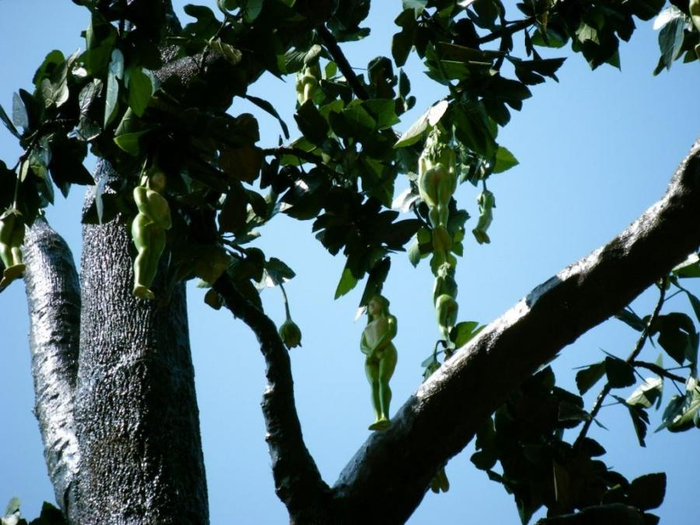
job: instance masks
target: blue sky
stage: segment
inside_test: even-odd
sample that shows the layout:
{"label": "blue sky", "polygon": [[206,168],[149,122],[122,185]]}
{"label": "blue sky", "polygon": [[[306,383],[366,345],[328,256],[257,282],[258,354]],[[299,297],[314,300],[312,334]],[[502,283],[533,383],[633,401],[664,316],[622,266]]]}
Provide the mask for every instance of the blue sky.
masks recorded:
{"label": "blue sky", "polygon": [[[698,135],[698,64],[675,64],[671,71],[651,77],[658,58],[657,33],[646,23],[621,50],[622,72],[606,66],[591,73],[581,56],[572,56],[559,71],[560,82],[533,87],[533,96],[500,135],[500,142],[514,152],[521,165],[489,181],[497,201],[490,245],[480,246],[471,238],[458,265],[460,319],[489,323],[548,277],[613,237],[661,196],[672,174]],[[333,302],[333,293],[345,261],[331,257],[311,235],[311,223],[283,220],[263,230],[259,245],[270,255],[284,259],[299,275],[287,285],[293,316],[303,331],[303,347],[292,350],[297,403],[306,441],[326,480],[331,483],[367,436],[372,413],[359,345],[364,320],[353,322],[360,290]],[[253,336],[227,313],[213,311],[202,303],[202,291],[190,286],[190,327],[213,524],[286,523],[286,511],[274,493],[259,403],[264,385],[263,364]],[[28,327],[23,286],[17,282],[0,296],[0,413],[5,424],[0,440],[0,506],[14,494],[22,498],[26,517],[36,517],[42,501],[54,499],[43,461],[38,429],[31,412],[33,401],[27,338]],[[68,53],[83,45],[78,33],[87,25],[86,11],[67,1],[35,0],[0,0],[0,104],[9,110],[14,90],[30,87],[32,74],[48,51],[56,48]],[[608,449],[607,463],[630,479],[647,472],[667,471],[670,479],[665,504],[658,512],[667,524],[691,524],[698,466],[697,433],[649,435],[646,450],[638,447],[625,410],[612,406],[600,414],[609,432],[594,427],[592,435]],[[421,361],[429,354],[438,333],[432,309],[432,277],[425,261],[413,270],[405,254],[395,254],[385,290],[400,325],[396,343],[400,357],[393,381],[393,413],[421,382]],[[447,465],[452,490],[443,496],[429,493],[409,522],[413,525],[478,523],[483,524],[519,523],[512,497],[470,465],[470,447]],[[614,320],[585,335],[565,350],[554,365],[561,386],[575,390],[572,368],[602,359],[601,349],[625,356],[634,345],[636,334]],[[367,41],[347,47],[352,65],[362,69],[377,54],[389,55],[394,16],[400,11],[400,0],[375,1],[368,25],[374,30]],[[80,250],[79,210],[82,196],[79,187],[67,201],[59,196],[48,220],[68,239],[78,259]],[[403,119],[399,129],[406,129],[425,107],[445,94],[422,74],[421,64],[414,60],[407,64],[418,106]],[[271,99],[290,126],[295,97],[293,83],[265,77],[250,93]],[[267,312],[280,323],[284,319],[280,293],[272,288],[262,293]],[[11,166],[20,152],[13,137],[1,129],[0,158]],[[276,144],[280,126],[266,114],[259,115],[264,147]],[[457,193],[460,204],[475,215],[477,190],[464,184]],[[643,296],[634,305],[641,312],[650,312],[653,296]],[[236,101],[232,114],[252,110]]]}

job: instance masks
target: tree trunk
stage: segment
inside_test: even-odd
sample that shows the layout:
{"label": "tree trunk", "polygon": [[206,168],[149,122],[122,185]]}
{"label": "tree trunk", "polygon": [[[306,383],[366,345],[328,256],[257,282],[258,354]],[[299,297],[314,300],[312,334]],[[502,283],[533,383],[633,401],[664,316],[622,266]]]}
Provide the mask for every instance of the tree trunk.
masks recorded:
{"label": "tree trunk", "polygon": [[[78,486],[79,510],[76,524],[208,524],[208,504],[192,363],[189,344],[184,284],[166,285],[160,271],[154,287],[158,299],[152,301],[137,299],[131,294],[133,279],[130,237],[125,217],[120,216],[106,225],[86,225],[83,230],[82,283],[82,319],[75,413],[81,459]],[[115,174],[103,163],[98,170],[98,178]]]}
{"label": "tree trunk", "polygon": [[78,471],[79,453],[75,430],[73,405],[78,362],[80,315],[80,288],[72,254],[66,243],[43,219],[37,219],[28,232],[24,247],[25,262],[27,266],[25,277],[30,324],[30,345],[32,374],[35,392],[35,414],[39,422],[46,463],[57,501],[67,518],[71,519],[75,510],[76,476]]}

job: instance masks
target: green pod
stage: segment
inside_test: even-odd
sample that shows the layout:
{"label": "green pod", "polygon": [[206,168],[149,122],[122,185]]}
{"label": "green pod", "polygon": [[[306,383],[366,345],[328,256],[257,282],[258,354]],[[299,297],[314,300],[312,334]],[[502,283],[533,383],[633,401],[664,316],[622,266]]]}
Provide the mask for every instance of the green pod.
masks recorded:
{"label": "green pod", "polygon": [[302,334],[300,329],[297,324],[290,319],[288,319],[279,327],[279,334],[284,344],[290,349],[298,346],[301,347]]}

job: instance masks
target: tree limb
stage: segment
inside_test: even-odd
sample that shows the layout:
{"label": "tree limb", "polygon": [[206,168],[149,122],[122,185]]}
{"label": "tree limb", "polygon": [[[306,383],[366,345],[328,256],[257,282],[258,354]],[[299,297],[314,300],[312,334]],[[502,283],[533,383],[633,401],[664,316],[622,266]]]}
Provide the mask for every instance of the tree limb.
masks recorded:
{"label": "tree limb", "polygon": [[320,515],[328,505],[330,498],[330,489],[323,480],[314,461],[305,445],[295,405],[290,358],[273,321],[239,292],[226,273],[214,283],[214,289],[223,297],[226,307],[237,317],[243,320],[255,333],[266,363],[267,386],[263,396],[262,407],[267,430],[266,438],[270,451],[274,481],[277,495],[285,504],[295,522],[307,523],[312,515]]}
{"label": "tree limb", "polygon": [[79,281],[72,254],[66,242],[40,217],[28,230],[24,246],[24,257],[27,268],[25,278],[30,324],[30,345],[32,374],[35,392],[35,415],[38,420],[44,448],[44,455],[57,502],[69,520],[73,516],[76,490],[75,479],[78,469],[79,458],[73,410],[73,399],[76,382],[80,327],[80,310],[81,306]]}
{"label": "tree limb", "polygon": [[345,77],[356,96],[362,100],[367,100],[371,98],[355,73],[337,42],[329,30],[323,25],[319,25],[316,29],[319,36],[341,72]]}
{"label": "tree limb", "polygon": [[421,501],[437,467],[462,450],[473,437],[483,420],[505,401],[510,391],[582,334],[619,311],[650,285],[667,273],[700,244],[700,146],[699,140],[676,172],[664,197],[608,244],[565,269],[537,288],[483,331],[428,379],[397,413],[389,430],[372,435],[346,466],[335,485],[336,497],[341,498],[352,523],[403,523]]}

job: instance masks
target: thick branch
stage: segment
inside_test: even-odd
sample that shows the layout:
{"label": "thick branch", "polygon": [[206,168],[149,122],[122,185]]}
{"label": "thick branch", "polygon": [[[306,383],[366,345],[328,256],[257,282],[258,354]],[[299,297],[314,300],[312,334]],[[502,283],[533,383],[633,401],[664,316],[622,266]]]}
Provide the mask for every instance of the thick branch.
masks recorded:
{"label": "thick branch", "polygon": [[404,522],[420,502],[437,467],[459,452],[469,442],[484,419],[505,401],[509,392],[581,335],[619,311],[645,289],[668,272],[700,245],[700,145],[698,141],[673,178],[665,196],[611,242],[561,272],[539,287],[489,326],[426,381],[399,411],[389,431],[373,434],[341,473],[335,489],[347,513],[352,514],[351,522],[396,524]]}
{"label": "thick branch", "polygon": [[28,231],[24,246],[24,256],[27,267],[25,277],[30,323],[30,344],[32,373],[35,391],[35,414],[38,420],[44,448],[44,455],[57,502],[67,517],[71,519],[75,504],[75,480],[79,459],[73,411],[73,397],[76,383],[80,322],[80,287],[72,254],[64,240],[41,219],[37,219]]}
{"label": "thick branch", "polygon": [[214,288],[223,298],[228,309],[237,317],[243,320],[253,331],[258,339],[266,364],[267,387],[263,396],[262,407],[267,429],[266,440],[269,446],[276,491],[279,497],[285,504],[294,521],[300,523],[313,522],[317,516],[327,512],[330,490],[322,478],[314,461],[305,445],[295,405],[290,358],[273,321],[237,291],[228,276],[225,274],[215,282]]}

